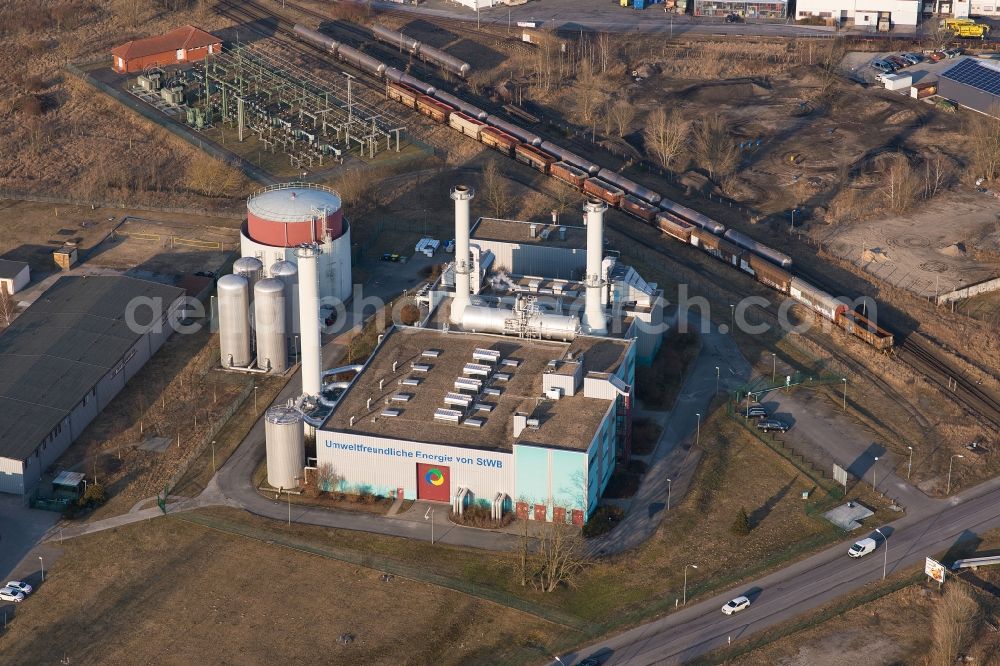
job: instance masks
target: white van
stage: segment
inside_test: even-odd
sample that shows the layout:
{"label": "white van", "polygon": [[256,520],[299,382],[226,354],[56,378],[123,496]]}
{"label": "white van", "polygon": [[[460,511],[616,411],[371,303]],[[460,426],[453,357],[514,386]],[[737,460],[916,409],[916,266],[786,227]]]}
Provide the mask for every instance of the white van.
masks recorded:
{"label": "white van", "polygon": [[848,555],[853,558],[859,558],[872,552],[877,548],[877,542],[871,538],[867,538],[854,543],[848,551]]}

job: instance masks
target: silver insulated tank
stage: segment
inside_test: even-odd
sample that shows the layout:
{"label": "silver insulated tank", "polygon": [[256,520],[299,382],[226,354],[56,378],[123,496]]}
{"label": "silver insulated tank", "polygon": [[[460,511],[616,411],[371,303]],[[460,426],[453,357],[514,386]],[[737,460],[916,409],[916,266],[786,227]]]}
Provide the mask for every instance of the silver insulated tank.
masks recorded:
{"label": "silver insulated tank", "polygon": [[217,284],[218,300],[221,362],[224,367],[247,367],[251,360],[251,330],[249,314],[250,302],[248,279],[240,275],[230,274],[220,278]]}
{"label": "silver insulated tank", "polygon": [[254,322],[256,338],[257,360],[257,367],[273,373],[282,373],[287,369],[286,316],[287,306],[284,293],[285,287],[283,280],[272,278],[265,278],[256,283],[254,290]]}
{"label": "silver insulated tank", "polygon": [[289,349],[293,348],[293,337],[299,333],[298,278],[298,270],[296,264],[284,259],[273,264],[270,269],[270,274],[272,278],[280,279],[284,283],[285,309],[286,316],[285,331]]}
{"label": "silver insulated tank", "polygon": [[263,277],[263,266],[262,261],[254,257],[241,257],[234,262],[233,267],[233,274],[240,275],[247,279],[250,292],[252,297],[254,287],[257,281]]}
{"label": "silver insulated tank", "polygon": [[297,478],[303,477],[305,464],[304,433],[301,416],[294,408],[283,406],[275,406],[268,409],[265,415],[265,427],[267,483],[274,488],[292,489],[299,485]]}

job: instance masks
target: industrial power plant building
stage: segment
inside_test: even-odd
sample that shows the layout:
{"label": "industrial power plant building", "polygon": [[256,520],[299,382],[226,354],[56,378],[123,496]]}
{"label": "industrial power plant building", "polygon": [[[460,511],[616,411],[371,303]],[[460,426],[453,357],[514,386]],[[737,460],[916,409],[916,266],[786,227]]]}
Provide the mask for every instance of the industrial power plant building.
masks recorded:
{"label": "industrial power plant building", "polygon": [[[34,488],[47,468],[59,457],[168,338],[173,329],[169,322],[182,308],[184,292],[178,288],[120,276],[62,277],[0,334],[0,492],[26,494]],[[141,302],[150,305],[137,308],[132,325],[128,319],[130,304]]]}
{"label": "industrial power plant building", "polygon": [[212,34],[191,25],[187,25],[164,34],[142,39],[129,41],[112,49],[113,69],[120,73],[142,72],[150,68],[194,62],[202,60],[209,54],[221,53],[222,47],[222,40]]}

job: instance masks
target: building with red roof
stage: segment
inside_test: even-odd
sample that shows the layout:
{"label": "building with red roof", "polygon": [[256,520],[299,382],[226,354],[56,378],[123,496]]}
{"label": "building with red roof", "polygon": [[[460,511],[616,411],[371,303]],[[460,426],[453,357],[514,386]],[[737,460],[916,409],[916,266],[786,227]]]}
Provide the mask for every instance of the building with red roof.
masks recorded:
{"label": "building with red roof", "polygon": [[133,40],[112,49],[113,69],[120,73],[130,73],[144,70],[153,66],[163,66],[203,60],[208,54],[221,53],[223,41],[214,35],[191,25],[187,25],[165,34],[138,40]]}

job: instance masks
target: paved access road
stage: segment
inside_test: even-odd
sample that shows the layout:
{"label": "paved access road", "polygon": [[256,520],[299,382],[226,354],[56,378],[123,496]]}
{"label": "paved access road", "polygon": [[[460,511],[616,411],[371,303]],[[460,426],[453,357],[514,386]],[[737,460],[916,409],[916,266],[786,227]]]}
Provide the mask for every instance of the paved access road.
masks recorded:
{"label": "paved access road", "polygon": [[[805,613],[882,577],[884,564],[889,575],[922,563],[927,556],[939,556],[960,541],[974,540],[977,534],[1000,526],[1000,481],[1000,477],[949,499],[936,502],[934,509],[908,516],[882,529],[889,536],[888,545],[881,543],[875,552],[859,560],[848,558],[843,543],[762,578],[739,587],[561,658],[567,664],[591,655],[600,656],[603,664],[636,665],[681,663],[727,644],[730,638],[735,644],[757,632]],[[723,616],[720,607],[729,600],[744,593],[752,599],[752,607],[734,616]]]}

